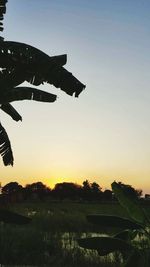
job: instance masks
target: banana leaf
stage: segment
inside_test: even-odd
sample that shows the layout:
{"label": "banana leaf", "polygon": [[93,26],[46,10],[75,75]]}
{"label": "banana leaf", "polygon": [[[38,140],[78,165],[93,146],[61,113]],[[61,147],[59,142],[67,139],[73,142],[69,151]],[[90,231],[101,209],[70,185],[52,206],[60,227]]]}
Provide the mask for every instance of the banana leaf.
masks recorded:
{"label": "banana leaf", "polygon": [[115,238],[118,238],[123,240],[126,241],[131,241],[132,240],[136,237],[139,232],[136,230],[124,230],[112,236]]}
{"label": "banana leaf", "polygon": [[78,97],[85,87],[85,85],[80,82],[77,78],[73,76],[71,72],[67,71],[66,69],[62,67],[67,61],[66,55],[54,56],[51,57],[44,53],[40,50],[36,48],[26,44],[17,42],[5,41],[0,43],[0,68],[14,69],[19,68],[22,73],[25,77],[25,80],[34,85],[38,85],[42,84],[46,82],[53,85],[57,88],[59,88],[71,96],[75,93],[75,97]]}
{"label": "banana leaf", "polygon": [[3,31],[3,21],[2,23],[3,19],[3,16],[6,12],[6,6],[7,0],[0,0],[0,31]]}
{"label": "banana leaf", "polygon": [[1,155],[5,166],[10,165],[14,166],[13,165],[13,162],[14,160],[12,151],[10,142],[7,134],[5,130],[1,124],[0,122],[0,155]]}
{"label": "banana leaf", "polygon": [[6,113],[12,117],[15,121],[17,121],[21,120],[22,122],[22,117],[20,115],[11,104],[7,103],[6,104],[2,104],[0,108]]}
{"label": "banana leaf", "polygon": [[31,222],[31,219],[22,215],[16,213],[11,211],[7,210],[0,209],[0,221],[7,223],[22,225],[23,224],[27,224]]}
{"label": "banana leaf", "polygon": [[100,226],[113,227],[125,229],[141,229],[142,227],[142,225],[138,224],[135,222],[126,218],[117,216],[109,215],[95,214],[97,215],[89,215],[87,216],[87,220],[91,223],[98,224]]}
{"label": "banana leaf", "polygon": [[78,239],[79,246],[80,246],[87,249],[97,250],[100,255],[103,256],[113,252],[118,251],[122,252],[127,251],[132,249],[132,246],[128,243],[120,239],[115,238],[111,237],[90,237],[92,238],[88,238]]}
{"label": "banana leaf", "polygon": [[[26,81],[34,85],[39,85],[45,83],[45,82],[51,84],[67,93],[72,96],[78,97],[79,95],[86,86],[83,84],[68,71],[63,67],[67,61],[67,55],[49,56],[45,53],[38,49],[32,46],[23,43],[7,41],[4,41],[4,38],[0,37],[0,99],[1,109],[9,115],[16,121],[22,120],[22,118],[18,112],[14,109],[10,102],[21,100],[33,100],[45,102],[54,102],[57,96],[34,88],[26,87],[15,87]],[[0,153],[3,159],[4,165],[13,165],[13,156],[9,139],[7,133],[0,123]],[[0,0],[0,31],[4,30],[3,29],[3,16],[6,11],[6,6],[7,0]]]}
{"label": "banana leaf", "polygon": [[0,72],[0,92],[3,93],[3,90],[9,90],[7,89],[15,87],[23,83],[26,79],[27,74],[26,76],[25,70],[23,66],[21,66],[16,67],[8,67],[2,68],[2,70]]}
{"label": "banana leaf", "polygon": [[32,100],[44,102],[52,102],[56,101],[56,95],[50,93],[37,89],[29,87],[16,87],[14,88],[13,88],[8,91],[7,91],[0,95],[0,101],[1,103],[5,103],[22,100]]}
{"label": "banana leaf", "polygon": [[115,182],[113,182],[111,186],[112,186],[112,189],[119,202],[127,211],[131,218],[137,222],[138,223],[142,224],[144,226],[148,221],[147,217],[144,211],[140,206],[138,202],[138,201],[131,199],[130,198],[119,184]]}

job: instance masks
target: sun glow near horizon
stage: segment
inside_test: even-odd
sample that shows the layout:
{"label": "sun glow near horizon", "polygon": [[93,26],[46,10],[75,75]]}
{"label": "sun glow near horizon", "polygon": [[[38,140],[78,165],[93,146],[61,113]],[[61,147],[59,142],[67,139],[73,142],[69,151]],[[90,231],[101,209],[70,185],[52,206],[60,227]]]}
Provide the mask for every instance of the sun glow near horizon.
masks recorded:
{"label": "sun glow near horizon", "polygon": [[25,101],[17,102],[13,104],[23,118],[22,123],[16,123],[1,111],[2,124],[6,129],[13,147],[15,162],[14,167],[4,167],[0,161],[2,186],[12,180],[24,185],[39,180],[53,188],[55,183],[65,181],[76,182],[80,184],[86,179],[97,182],[104,188],[110,188],[110,184],[115,180],[132,185],[136,188],[141,188],[145,193],[150,193],[150,123],[150,91],[149,87],[150,81],[149,75],[150,65],[149,47],[150,41],[149,29],[150,25],[149,9],[150,3],[137,0],[136,3],[128,0],[124,2],[110,0],[106,1],[79,1],[57,0],[53,2],[48,0],[40,1],[32,1],[28,0],[24,1],[13,0],[8,2],[4,23],[4,37],[8,40],[14,40],[30,44],[42,50],[50,55],[67,54],[68,58],[66,68],[87,86],[78,99],[73,98],[49,85],[39,86],[43,90],[59,95],[57,102],[53,104],[48,104]]}
{"label": "sun glow near horizon", "polygon": [[[81,185],[86,179],[90,182],[97,182],[102,188],[102,190],[109,189],[111,189],[111,184],[114,180],[115,181],[119,182],[120,181],[126,184],[132,185],[134,188],[143,190],[143,194],[148,193],[150,193],[150,188],[144,185],[141,177],[144,175],[147,176],[143,173],[139,173],[139,177],[135,171],[130,172],[132,171],[127,172],[126,171],[126,176],[123,176],[122,173],[125,173],[125,171],[115,171],[111,170],[109,175],[108,170],[103,172],[97,173],[94,170],[90,172],[83,170],[81,171],[77,170],[74,174],[72,170],[68,171],[67,169],[53,171],[41,169],[40,173],[38,168],[38,170],[34,170],[28,169],[30,170],[26,171],[23,169],[18,170],[18,166],[15,171],[15,168],[10,168],[10,171],[5,172],[5,175],[3,175],[1,181],[3,186],[8,183],[12,181],[15,181],[24,186],[27,184],[29,184],[40,181],[45,184],[50,188],[54,188],[55,184],[65,182],[72,182]],[[149,183],[149,181],[146,182]],[[107,171],[107,176],[106,174]],[[7,177],[6,175],[7,172]]]}

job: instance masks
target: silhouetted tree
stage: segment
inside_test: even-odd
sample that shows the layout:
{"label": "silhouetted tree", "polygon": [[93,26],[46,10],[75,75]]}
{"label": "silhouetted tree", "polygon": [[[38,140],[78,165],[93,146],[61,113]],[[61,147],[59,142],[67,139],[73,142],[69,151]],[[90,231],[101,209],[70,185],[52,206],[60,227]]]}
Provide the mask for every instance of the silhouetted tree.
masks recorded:
{"label": "silhouetted tree", "polygon": [[112,199],[112,191],[107,189],[103,192],[103,199],[107,201],[111,201]]}
{"label": "silhouetted tree", "polygon": [[54,188],[52,193],[54,197],[58,198],[62,200],[65,199],[69,199],[74,200],[79,198],[80,196],[81,186],[77,184],[70,182],[64,182],[62,183],[57,183]]}
{"label": "silhouetted tree", "polygon": [[92,193],[91,189],[91,185],[89,181],[88,180],[84,180],[86,181],[83,181],[82,192],[82,198],[86,200],[90,200],[91,198],[91,193]]}
{"label": "silhouetted tree", "polygon": [[141,189],[136,189],[137,197],[140,198],[141,198],[143,194],[143,190]]}
{"label": "silhouetted tree", "polygon": [[84,182],[83,180],[82,193],[82,199],[89,200],[100,200],[102,197],[102,193],[101,188],[98,183],[95,182],[91,183],[87,180],[85,180]]}
{"label": "silhouetted tree", "polygon": [[101,190],[102,189],[98,183],[94,182],[92,183],[91,184],[91,194],[92,192],[91,199],[94,200],[98,200],[102,199],[102,194],[103,194]]}
{"label": "silhouetted tree", "polygon": [[[27,44],[16,42],[6,41],[1,37],[0,38],[0,103],[0,108],[9,115],[16,121],[22,120],[22,117],[20,115],[10,103],[14,101],[25,100],[33,100],[45,102],[54,102],[56,99],[56,95],[36,89],[32,87],[18,86],[26,81],[33,85],[37,86],[41,84],[48,83],[55,86],[57,88],[59,88],[71,96],[75,94],[75,97],[78,97],[79,95],[85,87],[85,86],[63,67],[67,61],[67,55],[49,56],[38,49]],[[0,123],[0,154],[3,159],[4,165],[13,165],[14,160],[10,142],[7,133]],[[3,15],[6,11],[6,4],[7,0],[0,0],[0,31],[4,30],[3,29]]]}
{"label": "silhouetted tree", "polygon": [[49,187],[48,187],[44,184],[41,182],[34,182],[36,183],[28,184],[26,185],[24,189],[26,198],[28,198],[34,195],[35,196],[40,199],[43,199],[48,196],[48,195],[51,191]]}
{"label": "silhouetted tree", "polygon": [[2,188],[2,196],[6,203],[14,203],[19,201],[19,202],[24,200],[24,196],[23,187],[19,184],[16,182],[11,182],[7,184],[3,187]]}
{"label": "silhouetted tree", "polygon": [[7,184],[3,187],[2,188],[2,194],[7,194],[7,195],[18,192],[22,190],[22,186],[17,183],[19,182],[11,182]]}
{"label": "silhouetted tree", "polygon": [[91,191],[91,185],[89,181],[88,180],[84,180],[86,181],[83,181],[83,190],[87,191]]}
{"label": "silhouetted tree", "polygon": [[99,184],[95,182],[91,183],[91,189],[94,194],[96,194],[100,192],[102,188],[101,188]]}

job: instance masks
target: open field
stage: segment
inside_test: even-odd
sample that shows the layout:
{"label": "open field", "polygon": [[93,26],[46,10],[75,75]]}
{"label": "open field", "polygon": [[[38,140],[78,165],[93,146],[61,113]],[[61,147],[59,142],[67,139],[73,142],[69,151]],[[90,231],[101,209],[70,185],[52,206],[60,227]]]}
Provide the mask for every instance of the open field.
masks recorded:
{"label": "open field", "polygon": [[[126,216],[126,214],[122,208],[117,204],[111,203],[107,204],[64,202],[56,202],[46,201],[44,202],[39,202],[16,204],[11,207],[11,210],[17,211],[19,213],[31,217],[32,221],[29,225],[21,226],[10,225],[1,223],[0,228],[0,263],[7,265],[14,265],[55,266],[57,267],[62,266],[66,267],[85,266],[115,267],[120,266],[120,259],[118,253],[114,256],[100,257],[97,252],[79,248],[77,242],[77,238],[91,236],[105,233],[109,233],[113,234],[113,229],[100,229],[94,225],[90,224],[86,221],[86,215],[89,214],[101,213],[121,215]],[[145,210],[150,214],[150,208],[148,205]]]}

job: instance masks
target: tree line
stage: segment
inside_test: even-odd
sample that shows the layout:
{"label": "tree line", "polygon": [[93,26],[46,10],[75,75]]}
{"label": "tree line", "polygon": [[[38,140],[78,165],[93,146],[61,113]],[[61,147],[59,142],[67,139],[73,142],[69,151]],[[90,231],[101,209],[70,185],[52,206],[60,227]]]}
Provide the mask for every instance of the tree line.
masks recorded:
{"label": "tree line", "polygon": [[[36,199],[43,200],[49,198],[55,200],[62,200],[69,199],[67,200],[90,201],[110,201],[115,199],[112,192],[109,188],[103,191],[101,186],[96,182],[89,182],[89,180],[85,180],[81,185],[72,182],[68,182],[56,183],[53,189],[49,187],[41,182],[37,182],[25,185],[24,187],[17,182],[11,182],[6,184],[5,186],[1,187],[1,199],[8,199],[13,202],[17,202],[27,200],[32,200]],[[129,196],[135,198],[140,198],[142,194],[142,190],[138,190],[130,185],[123,184],[122,182],[119,182],[121,186],[125,189]]]}

